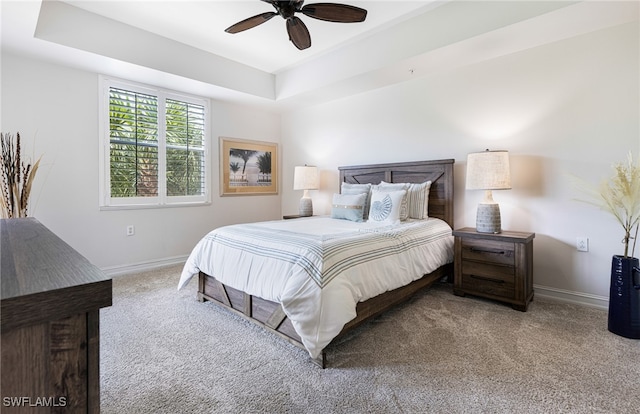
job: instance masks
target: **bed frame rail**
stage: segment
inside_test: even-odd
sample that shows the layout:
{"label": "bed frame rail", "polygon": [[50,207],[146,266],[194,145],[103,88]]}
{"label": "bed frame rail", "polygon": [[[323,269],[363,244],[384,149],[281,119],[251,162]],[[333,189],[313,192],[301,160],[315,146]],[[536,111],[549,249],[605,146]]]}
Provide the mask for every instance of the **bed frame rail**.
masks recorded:
{"label": "bed frame rail", "polygon": [[[290,322],[279,303],[266,300],[248,294],[225,285],[207,274],[199,272],[199,287],[197,297],[200,302],[209,301],[214,302],[246,320],[251,322],[276,335],[294,345],[306,351],[301,339]],[[326,368],[326,355],[324,350],[320,357],[311,360],[322,368]]]}
{"label": "bed frame rail", "polygon": [[[248,294],[225,285],[207,274],[199,272],[199,287],[197,296],[199,301],[213,301],[239,316],[286,340],[290,343],[306,351],[299,336],[279,303],[266,300]],[[440,280],[453,274],[453,264],[448,264],[437,269],[433,272],[403,287],[383,293],[357,305],[356,310],[357,316],[346,324],[334,340],[346,334],[371,319],[409,299],[418,291],[428,287]],[[326,352],[324,349],[317,359],[309,359],[322,368],[326,368]]]}

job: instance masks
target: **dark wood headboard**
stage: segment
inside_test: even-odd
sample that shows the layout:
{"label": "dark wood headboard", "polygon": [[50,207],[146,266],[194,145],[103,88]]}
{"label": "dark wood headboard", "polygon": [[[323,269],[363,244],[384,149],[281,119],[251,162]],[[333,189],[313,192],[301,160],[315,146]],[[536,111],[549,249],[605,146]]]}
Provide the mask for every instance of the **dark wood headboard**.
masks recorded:
{"label": "dark wood headboard", "polygon": [[339,167],[340,175],[340,182],[367,184],[365,183],[378,184],[382,181],[394,183],[421,183],[429,180],[432,182],[429,194],[429,216],[439,218],[445,221],[453,228],[453,188],[454,184],[453,173],[454,159],[446,159],[444,160],[437,160],[380,164]]}

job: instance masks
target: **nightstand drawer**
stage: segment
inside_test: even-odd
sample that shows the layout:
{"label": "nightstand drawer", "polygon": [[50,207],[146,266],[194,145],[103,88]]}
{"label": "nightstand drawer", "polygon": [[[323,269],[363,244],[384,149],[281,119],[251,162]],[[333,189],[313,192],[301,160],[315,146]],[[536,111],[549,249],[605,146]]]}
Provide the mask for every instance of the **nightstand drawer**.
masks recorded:
{"label": "nightstand drawer", "polygon": [[515,275],[515,267],[511,266],[497,265],[489,263],[476,262],[472,261],[462,261],[462,273],[472,275],[487,277],[493,279],[513,283]]}
{"label": "nightstand drawer", "polygon": [[462,242],[462,259],[476,261],[506,265],[511,266],[515,266],[515,247],[513,243],[489,240],[463,239]]}
{"label": "nightstand drawer", "polygon": [[490,295],[505,298],[513,298],[515,293],[515,287],[513,279],[509,282],[504,280],[472,274],[462,274],[462,283],[463,287],[468,286],[473,290],[473,293]]}

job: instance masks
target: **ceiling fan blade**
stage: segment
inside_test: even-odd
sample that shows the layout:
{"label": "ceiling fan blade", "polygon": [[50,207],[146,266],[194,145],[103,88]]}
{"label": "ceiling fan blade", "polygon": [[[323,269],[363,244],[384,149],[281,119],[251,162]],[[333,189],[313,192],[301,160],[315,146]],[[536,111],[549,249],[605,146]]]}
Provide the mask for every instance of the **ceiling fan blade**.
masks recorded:
{"label": "ceiling fan blade", "polygon": [[355,6],[332,3],[314,3],[302,7],[300,11],[307,16],[321,20],[332,22],[348,23],[361,22],[366,19],[367,10]]}
{"label": "ceiling fan blade", "polygon": [[293,44],[300,50],[306,49],[311,46],[311,40],[309,32],[305,24],[299,18],[294,16],[286,20],[286,25],[289,37]]}
{"label": "ceiling fan blade", "polygon": [[234,34],[257,26],[269,20],[278,14],[274,12],[266,12],[261,14],[248,18],[237,23],[225,29],[225,32]]}

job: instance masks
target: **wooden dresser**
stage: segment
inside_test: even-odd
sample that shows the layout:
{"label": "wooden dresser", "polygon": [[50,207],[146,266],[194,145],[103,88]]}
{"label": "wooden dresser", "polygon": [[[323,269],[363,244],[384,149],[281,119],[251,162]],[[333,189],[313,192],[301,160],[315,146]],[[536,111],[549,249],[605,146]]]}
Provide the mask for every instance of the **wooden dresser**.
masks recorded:
{"label": "wooden dresser", "polygon": [[535,233],[507,231],[497,234],[479,233],[473,228],[463,228],[454,231],[455,240],[454,251],[454,294],[461,296],[469,294],[502,301],[510,303],[515,310],[526,311],[530,302],[533,298],[533,241]]}
{"label": "wooden dresser", "polygon": [[112,305],[112,280],[34,218],[0,219],[1,249],[0,253],[1,287],[1,413],[98,413],[100,409],[99,342],[99,309]]}

